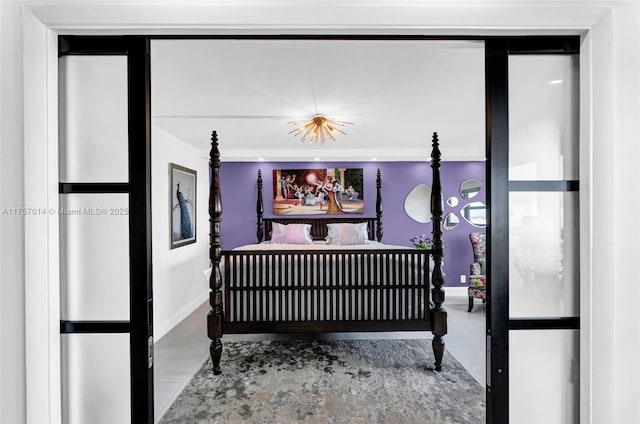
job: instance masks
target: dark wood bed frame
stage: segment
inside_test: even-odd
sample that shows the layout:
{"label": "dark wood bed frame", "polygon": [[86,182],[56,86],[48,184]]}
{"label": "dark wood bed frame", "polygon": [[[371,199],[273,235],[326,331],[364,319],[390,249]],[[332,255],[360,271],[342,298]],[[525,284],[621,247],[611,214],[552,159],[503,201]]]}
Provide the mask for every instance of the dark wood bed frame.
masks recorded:
{"label": "dark wood bed frame", "polygon": [[[433,175],[431,200],[433,249],[321,250],[222,250],[221,229],[222,207],[219,172],[220,162],[217,135],[213,130],[211,141],[210,166],[212,179],[209,202],[210,224],[210,257],[212,268],[210,279],[210,311],[207,318],[208,336],[211,340],[210,350],[214,374],[221,374],[222,334],[277,333],[378,332],[399,331],[431,331],[436,371],[440,371],[445,344],[443,338],[447,331],[447,313],[443,306],[444,298],[442,266],[443,254],[442,229],[442,194],[440,176],[440,154],[437,132],[432,137],[431,167]],[[378,169],[376,184],[376,218],[331,216],[326,218],[263,218],[262,174],[258,170],[257,195],[257,242],[269,239],[273,223],[309,223],[314,240],[323,240],[327,234],[327,223],[367,223],[370,239],[382,241],[382,223],[381,177]],[[433,270],[429,265],[429,254],[433,260]]]}

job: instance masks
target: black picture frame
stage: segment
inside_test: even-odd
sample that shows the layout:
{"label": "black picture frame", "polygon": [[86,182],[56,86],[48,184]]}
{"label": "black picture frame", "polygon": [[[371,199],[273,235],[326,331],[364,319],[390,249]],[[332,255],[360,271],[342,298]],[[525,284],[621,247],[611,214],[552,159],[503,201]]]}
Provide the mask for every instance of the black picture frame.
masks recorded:
{"label": "black picture frame", "polygon": [[365,209],[363,191],[364,181],[362,168],[298,168],[294,169],[273,169],[273,215],[324,215],[363,214]]}
{"label": "black picture frame", "polygon": [[169,163],[169,195],[170,243],[170,249],[172,249],[191,244],[196,242],[196,228],[197,218],[196,214],[197,196],[197,171],[173,163]]}

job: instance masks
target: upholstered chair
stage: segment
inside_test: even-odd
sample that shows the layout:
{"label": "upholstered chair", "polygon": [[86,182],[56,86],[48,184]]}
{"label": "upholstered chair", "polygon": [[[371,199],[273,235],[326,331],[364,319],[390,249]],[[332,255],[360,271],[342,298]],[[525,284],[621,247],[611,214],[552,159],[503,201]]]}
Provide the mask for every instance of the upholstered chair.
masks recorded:
{"label": "upholstered chair", "polygon": [[472,232],[469,235],[473,251],[474,261],[470,267],[470,276],[468,284],[468,297],[469,301],[468,312],[472,311],[474,303],[474,298],[482,299],[484,304],[486,297],[486,234],[482,232]]}

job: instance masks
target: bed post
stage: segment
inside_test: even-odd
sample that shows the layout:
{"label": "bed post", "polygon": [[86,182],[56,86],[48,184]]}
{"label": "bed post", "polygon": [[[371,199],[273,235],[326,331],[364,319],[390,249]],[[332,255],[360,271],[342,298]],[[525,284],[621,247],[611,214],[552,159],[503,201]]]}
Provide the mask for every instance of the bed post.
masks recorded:
{"label": "bed post", "polygon": [[440,164],[441,154],[439,148],[438,134],[434,131],[432,141],[431,165],[433,177],[432,184],[431,202],[434,269],[432,275],[432,300],[434,305],[430,311],[432,323],[432,332],[434,336],[432,342],[435,360],[435,371],[441,371],[441,364],[444,352],[445,344],[443,337],[447,332],[447,313],[442,304],[445,299],[445,294],[442,287],[445,283],[442,271],[443,252],[442,229],[442,217],[443,213],[442,194],[440,175]]}
{"label": "bed post", "polygon": [[223,334],[223,306],[221,286],[222,282],[220,267],[222,245],[221,240],[220,226],[222,209],[219,175],[220,161],[220,153],[218,147],[217,133],[213,130],[211,138],[210,162],[211,180],[209,199],[210,231],[210,249],[209,253],[212,269],[209,279],[210,295],[209,301],[211,308],[207,318],[207,330],[208,336],[211,340],[210,349],[210,354],[213,365],[213,371],[215,375],[221,374],[220,363],[222,351],[222,345],[221,338]]}
{"label": "bed post", "polygon": [[382,216],[382,208],[381,185],[381,172],[379,168],[377,169],[376,186],[376,231],[377,241],[379,242],[382,240],[383,234],[381,218]]}
{"label": "bed post", "polygon": [[257,202],[256,206],[257,222],[257,235],[258,243],[263,241],[264,234],[263,217],[263,197],[262,192],[263,184],[261,171],[262,170],[258,169],[257,184]]}

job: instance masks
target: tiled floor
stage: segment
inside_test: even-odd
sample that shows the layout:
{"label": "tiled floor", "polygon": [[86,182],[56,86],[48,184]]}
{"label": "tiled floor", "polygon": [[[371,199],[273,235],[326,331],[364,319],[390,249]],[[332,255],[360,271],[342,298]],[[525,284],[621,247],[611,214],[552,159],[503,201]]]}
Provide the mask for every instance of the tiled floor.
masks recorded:
{"label": "tiled floor", "polygon": [[[209,340],[206,334],[206,316],[210,307],[205,303],[158,341],[155,345],[155,409],[156,421],[162,416],[209,355]],[[472,313],[467,313],[468,303],[466,296],[454,296],[448,294],[445,304],[448,315],[448,333],[445,337],[446,349],[484,386],[485,382],[485,306],[477,299]],[[325,335],[330,338],[430,338],[432,334],[421,332],[397,332],[395,333],[366,333]],[[288,339],[288,335],[225,335],[223,340],[241,340]]]}
{"label": "tiled floor", "polygon": [[154,366],[155,415],[157,421],[197,371],[209,354],[209,341],[206,331],[206,317],[209,310],[209,304],[205,303],[163,337],[154,344],[155,361]]}

